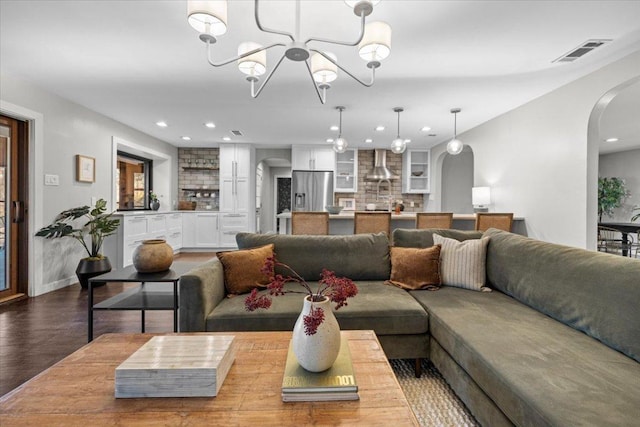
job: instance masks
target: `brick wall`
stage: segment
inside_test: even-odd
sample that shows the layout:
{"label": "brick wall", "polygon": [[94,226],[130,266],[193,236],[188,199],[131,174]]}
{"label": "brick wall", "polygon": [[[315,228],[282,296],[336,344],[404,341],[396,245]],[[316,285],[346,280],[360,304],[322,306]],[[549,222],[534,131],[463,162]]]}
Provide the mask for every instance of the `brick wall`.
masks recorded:
{"label": "brick wall", "polygon": [[[405,211],[422,211],[423,194],[402,194],[402,154],[395,154],[388,149],[386,154],[387,167],[396,173],[400,179],[390,181],[391,189],[388,182],[382,182],[379,186],[381,198],[377,199],[378,182],[364,179],[373,167],[374,163],[374,150],[362,150],[358,149],[358,193],[337,193],[335,197],[335,203],[338,204],[338,198],[354,198],[356,201],[356,210],[365,210],[366,205],[370,203],[376,204],[378,208],[385,208],[388,206],[386,197],[390,192],[393,201],[397,200],[401,200],[405,207]],[[410,208],[410,201],[414,201],[414,208]]]}
{"label": "brick wall", "polygon": [[[196,209],[201,210],[209,208],[214,210],[218,208],[219,200],[219,172],[217,169],[213,170],[208,170],[188,169],[191,168],[219,168],[219,148],[178,148],[178,166],[179,172],[178,181],[179,201],[197,201]],[[199,197],[196,195],[200,193]]]}

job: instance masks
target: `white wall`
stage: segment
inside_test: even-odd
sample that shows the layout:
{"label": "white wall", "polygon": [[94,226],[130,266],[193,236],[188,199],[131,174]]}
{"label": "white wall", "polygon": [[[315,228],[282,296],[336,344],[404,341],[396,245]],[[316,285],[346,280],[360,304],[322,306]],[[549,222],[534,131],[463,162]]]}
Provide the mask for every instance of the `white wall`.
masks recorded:
{"label": "white wall", "polygon": [[[29,202],[30,226],[30,260],[29,295],[35,296],[76,282],[75,269],[80,258],[84,256],[79,245],[70,239],[45,240],[33,237],[34,233],[43,226],[52,222],[56,214],[68,208],[90,204],[93,197],[106,199],[112,205],[113,168],[112,141],[115,137],[162,154],[173,159],[177,159],[177,148],[163,142],[17,78],[2,74],[0,78],[0,108],[3,114],[31,120],[30,171],[30,198]],[[75,182],[75,154],[81,154],[96,158],[96,183]],[[163,191],[162,198],[169,203],[177,193],[177,176],[177,162],[171,161],[171,173],[153,177]],[[59,176],[59,186],[43,186],[44,174],[54,174]]]}
{"label": "white wall", "polygon": [[[596,219],[593,202],[598,187],[594,179],[597,174],[597,156],[594,160],[592,145],[598,141],[588,141],[590,118],[596,104],[607,91],[637,76],[640,69],[640,55],[639,51],[580,79],[459,135],[460,140],[472,147],[474,154],[474,186],[489,186],[492,190],[492,211],[514,212],[516,216],[524,216],[528,235],[537,239],[579,247],[595,249]],[[439,159],[447,144],[443,143],[432,148],[432,159]],[[432,177],[435,185],[440,185],[437,166]],[[464,120],[464,104],[462,114],[458,120]]]}
{"label": "white wall", "polygon": [[[626,151],[601,155],[599,158],[599,177],[616,177],[624,179],[627,187],[630,193],[630,197],[625,201],[621,207],[614,210],[614,214],[611,218],[603,214],[603,221],[610,221],[629,222],[633,215],[632,210],[634,206],[640,207],[640,149]],[[639,210],[634,213],[640,213]]]}
{"label": "white wall", "polygon": [[443,159],[442,168],[442,212],[465,213],[473,213],[472,196],[474,161],[473,152],[469,146],[465,146],[463,152],[454,156],[447,153]]}

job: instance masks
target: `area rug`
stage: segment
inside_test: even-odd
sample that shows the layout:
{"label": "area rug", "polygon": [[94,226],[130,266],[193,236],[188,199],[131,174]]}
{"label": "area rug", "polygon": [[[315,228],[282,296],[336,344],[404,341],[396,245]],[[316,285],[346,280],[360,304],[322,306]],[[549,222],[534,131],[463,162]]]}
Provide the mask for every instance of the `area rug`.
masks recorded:
{"label": "area rug", "polygon": [[456,395],[433,364],[427,361],[423,361],[422,368],[422,374],[420,378],[415,377],[413,360],[390,360],[391,365],[407,399],[421,426],[438,427],[480,427],[480,425],[474,418],[462,402]]}

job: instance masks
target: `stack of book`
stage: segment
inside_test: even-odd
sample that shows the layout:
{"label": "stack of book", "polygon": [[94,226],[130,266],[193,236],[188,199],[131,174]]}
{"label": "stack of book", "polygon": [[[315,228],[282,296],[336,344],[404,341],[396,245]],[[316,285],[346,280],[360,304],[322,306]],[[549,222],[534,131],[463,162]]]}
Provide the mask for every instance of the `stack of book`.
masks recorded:
{"label": "stack of book", "polygon": [[282,385],[282,402],[332,401],[349,400],[359,400],[358,389],[354,373],[347,339],[343,337],[341,343],[340,352],[333,366],[327,370],[319,373],[309,372],[300,366],[293,351],[293,347],[290,342]]}
{"label": "stack of book", "polygon": [[118,367],[115,372],[115,398],[160,397],[207,397],[216,396],[235,359],[236,349],[234,336],[218,335],[204,335],[188,336],[179,335],[175,336],[157,336],[152,338]]}

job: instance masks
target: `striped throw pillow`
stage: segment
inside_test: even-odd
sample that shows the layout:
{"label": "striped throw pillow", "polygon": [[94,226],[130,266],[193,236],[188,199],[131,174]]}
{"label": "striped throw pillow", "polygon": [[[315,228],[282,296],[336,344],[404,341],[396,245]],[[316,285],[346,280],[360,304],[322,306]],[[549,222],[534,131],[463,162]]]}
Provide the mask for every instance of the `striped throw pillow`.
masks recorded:
{"label": "striped throw pillow", "polygon": [[484,286],[486,281],[486,252],[489,239],[488,237],[460,242],[456,240],[443,237],[437,234],[433,234],[434,244],[441,244],[440,258],[441,278],[443,285],[459,287],[472,290],[489,292],[492,290]]}

